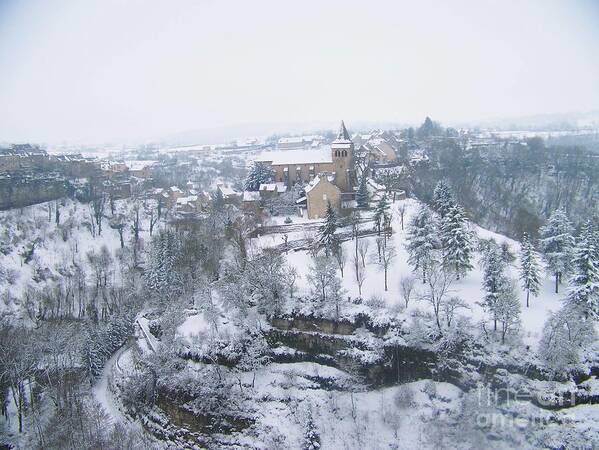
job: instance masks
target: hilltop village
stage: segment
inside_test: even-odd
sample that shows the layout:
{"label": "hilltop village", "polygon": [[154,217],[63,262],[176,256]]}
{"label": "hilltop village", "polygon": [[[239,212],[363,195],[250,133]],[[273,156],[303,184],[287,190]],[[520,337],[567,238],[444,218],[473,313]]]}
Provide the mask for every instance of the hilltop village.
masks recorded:
{"label": "hilltop village", "polygon": [[353,130],[342,120],[337,128],[299,136],[275,135],[215,145],[159,145],[65,148],[17,144],[2,146],[0,157],[0,448],[123,448],[132,449],[203,448],[313,449],[326,448],[593,448],[599,446],[596,424],[598,392],[599,234],[599,164],[596,131],[547,134],[448,129],[428,118],[417,128]]}

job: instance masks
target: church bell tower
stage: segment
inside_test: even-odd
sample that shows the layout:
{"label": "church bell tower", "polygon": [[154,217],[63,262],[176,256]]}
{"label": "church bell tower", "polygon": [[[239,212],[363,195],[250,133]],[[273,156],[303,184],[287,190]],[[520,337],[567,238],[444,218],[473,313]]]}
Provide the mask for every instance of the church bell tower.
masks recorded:
{"label": "church bell tower", "polygon": [[353,188],[353,179],[354,163],[353,159],[354,149],[354,145],[351,139],[343,121],[341,121],[340,129],[336,138],[331,145],[331,149],[333,165],[333,169],[335,173],[335,183],[342,192],[351,192]]}

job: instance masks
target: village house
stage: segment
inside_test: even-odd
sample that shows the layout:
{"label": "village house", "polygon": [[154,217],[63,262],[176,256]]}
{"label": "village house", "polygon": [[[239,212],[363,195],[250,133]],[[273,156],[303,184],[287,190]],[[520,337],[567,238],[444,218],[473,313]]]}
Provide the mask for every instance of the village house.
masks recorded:
{"label": "village house", "polygon": [[320,219],[325,216],[329,203],[338,212],[341,207],[341,191],[337,186],[333,184],[334,178],[331,174],[321,173],[306,187],[307,212],[309,219]]}
{"label": "village house", "polygon": [[243,194],[237,191],[231,187],[220,182],[217,186],[217,190],[219,191],[223,198],[226,203],[237,203],[242,200]]}
{"label": "village house", "polygon": [[138,178],[149,179],[152,175],[152,171],[153,167],[156,163],[156,161],[144,160],[137,160],[133,161],[128,161],[124,163],[127,167],[130,175]]}
{"label": "village house", "polygon": [[368,161],[371,163],[382,164],[386,164],[394,162],[397,160],[397,156],[393,147],[383,139],[374,139],[360,146],[360,153],[367,155]]}
{"label": "village house", "polygon": [[256,213],[260,210],[260,206],[261,200],[260,192],[254,191],[244,191],[243,193],[242,202],[241,206],[244,212],[249,213]]}
{"label": "village house", "polygon": [[309,136],[289,137],[280,138],[277,143],[277,148],[280,150],[295,150],[315,148],[319,147],[324,139],[322,136],[314,135]]}
{"label": "village house", "polygon": [[277,182],[275,183],[266,183],[260,184],[259,189],[259,196],[261,200],[268,200],[276,197],[287,192],[287,186],[282,182]]}

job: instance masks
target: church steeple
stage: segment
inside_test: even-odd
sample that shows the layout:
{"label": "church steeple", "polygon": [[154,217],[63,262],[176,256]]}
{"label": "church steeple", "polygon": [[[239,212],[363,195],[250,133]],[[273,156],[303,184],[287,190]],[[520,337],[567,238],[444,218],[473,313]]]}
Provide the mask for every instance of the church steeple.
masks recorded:
{"label": "church steeple", "polygon": [[350,136],[346,128],[343,119],[341,122],[339,131],[336,140],[341,141],[351,141]]}

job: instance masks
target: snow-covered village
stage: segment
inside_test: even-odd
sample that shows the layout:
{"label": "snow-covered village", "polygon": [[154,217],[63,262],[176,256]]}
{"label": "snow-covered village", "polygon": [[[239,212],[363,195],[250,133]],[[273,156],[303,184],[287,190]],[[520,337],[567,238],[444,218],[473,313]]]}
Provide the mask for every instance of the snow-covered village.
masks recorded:
{"label": "snow-covered village", "polygon": [[[112,1],[82,4],[60,0],[53,7],[34,0],[30,9],[10,0],[0,6],[0,63],[15,70],[0,78],[0,156],[0,450],[31,449],[599,449],[599,116],[598,63],[599,37],[592,26],[599,10],[586,1],[567,4],[470,2],[414,4],[407,2],[300,4],[233,2],[238,13],[231,17],[229,5],[187,1],[143,4]],[[579,52],[562,72],[546,57],[562,50],[551,35],[557,27],[569,29]],[[499,61],[472,41],[473,33],[497,40],[499,23],[518,32],[504,39]],[[520,26],[533,18],[543,17],[533,35]],[[342,23],[352,31],[342,38],[329,29]],[[565,92],[552,95],[540,75]],[[469,82],[472,71],[484,74],[475,86]],[[446,62],[442,49],[451,49],[456,55]],[[521,55],[539,55],[532,64]],[[539,74],[534,82],[524,72]]]}

